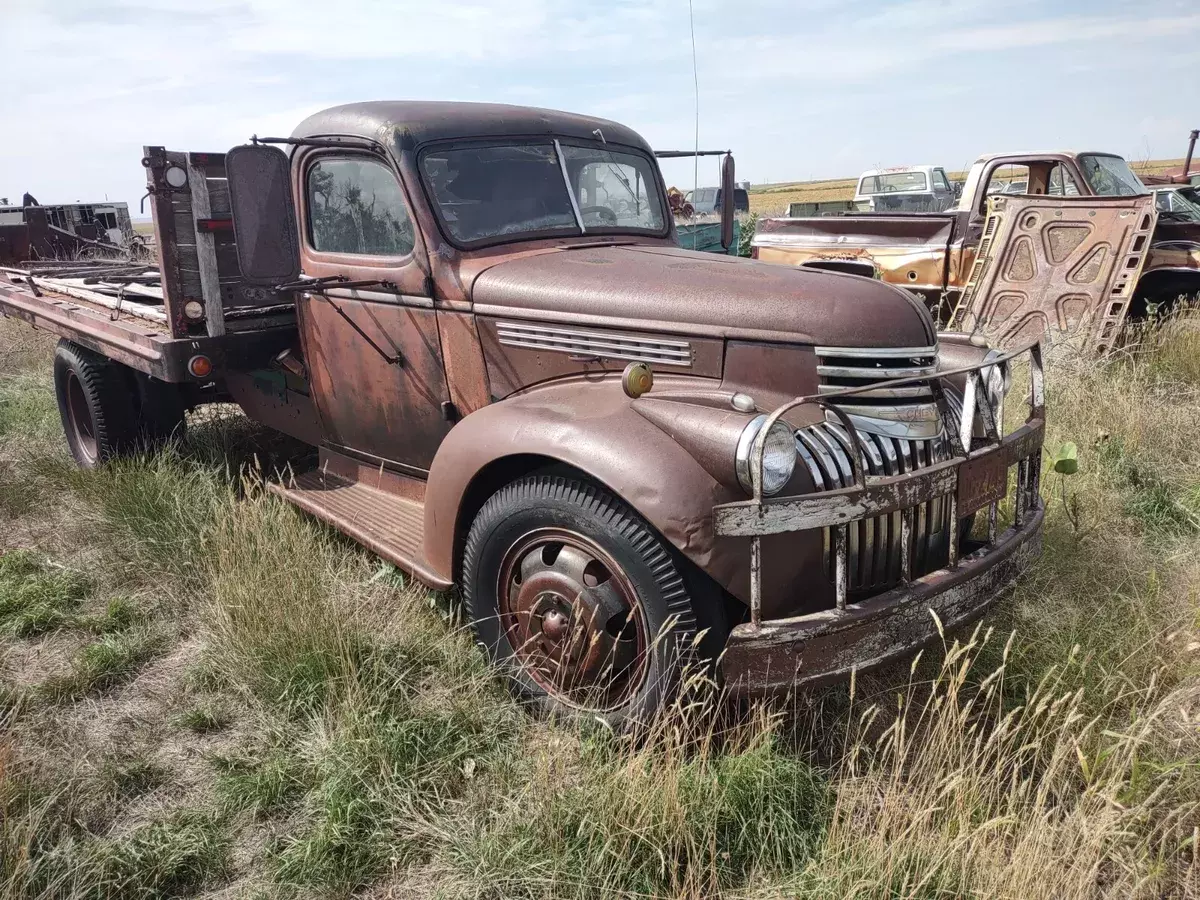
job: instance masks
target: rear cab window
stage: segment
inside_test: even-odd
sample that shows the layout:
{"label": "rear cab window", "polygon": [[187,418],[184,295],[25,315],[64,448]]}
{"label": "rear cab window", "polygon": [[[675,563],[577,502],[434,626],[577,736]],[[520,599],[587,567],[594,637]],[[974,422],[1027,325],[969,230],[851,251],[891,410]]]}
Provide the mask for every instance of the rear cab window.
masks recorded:
{"label": "rear cab window", "polygon": [[904,192],[918,192],[928,190],[928,183],[925,173],[920,171],[881,173],[863,177],[859,185],[858,194],[865,195]]}

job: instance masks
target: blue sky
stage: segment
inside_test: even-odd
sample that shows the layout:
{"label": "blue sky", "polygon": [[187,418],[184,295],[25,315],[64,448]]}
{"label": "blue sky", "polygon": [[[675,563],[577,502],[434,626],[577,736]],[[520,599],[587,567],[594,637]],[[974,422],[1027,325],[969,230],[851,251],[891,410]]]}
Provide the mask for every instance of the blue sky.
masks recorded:
{"label": "blue sky", "polygon": [[[687,0],[480,0],[413,3],[357,0],[0,0],[0,195],[16,199],[27,189],[44,203],[109,198],[138,202],[145,179],[139,162],[143,143],[198,150],[226,149],[255,133],[287,133],[308,112],[346,101],[388,98],[487,100],[553,107],[615,118],[641,131],[656,147],[689,147],[693,141],[693,86]],[[735,149],[740,179],[781,181],[853,175],[868,167],[919,162],[961,168],[984,151],[1070,147],[1111,150],[1133,158],[1180,156],[1188,129],[1200,126],[1200,5],[1182,0],[1146,0],[1142,3],[900,0],[694,0],[700,98],[700,143]],[[667,180],[690,187],[690,164],[675,164]],[[714,183],[716,163],[699,178]]]}

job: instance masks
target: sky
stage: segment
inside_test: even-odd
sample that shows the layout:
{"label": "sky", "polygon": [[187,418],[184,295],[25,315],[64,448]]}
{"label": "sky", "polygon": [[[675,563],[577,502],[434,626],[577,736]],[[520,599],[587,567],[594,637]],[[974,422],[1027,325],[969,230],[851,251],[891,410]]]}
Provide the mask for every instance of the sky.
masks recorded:
{"label": "sky", "polygon": [[[1194,1],[960,0],[693,0],[696,64],[694,77],[688,0],[202,0],[0,0],[0,195],[16,202],[28,190],[43,203],[127,200],[136,219],[145,181],[140,162],[143,144],[182,150],[224,150],[257,135],[288,133],[304,116],[327,106],[367,99],[482,100],[557,108],[615,119],[638,130],[658,149],[688,148],[695,143],[697,83],[700,145],[734,151],[739,179],[757,183],[852,176],[869,167],[929,163],[959,170],[984,152],[1067,148],[1107,150],[1135,159],[1182,156],[1188,131],[1200,124],[1200,5]],[[664,166],[668,182],[692,187],[692,163]],[[700,184],[716,184],[718,163],[710,159],[699,171]]]}

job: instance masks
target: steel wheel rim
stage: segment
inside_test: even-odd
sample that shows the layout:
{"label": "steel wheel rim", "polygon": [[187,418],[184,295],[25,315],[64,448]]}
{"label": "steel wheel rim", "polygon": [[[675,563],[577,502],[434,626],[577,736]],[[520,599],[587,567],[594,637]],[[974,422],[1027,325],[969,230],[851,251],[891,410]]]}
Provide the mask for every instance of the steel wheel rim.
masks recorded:
{"label": "steel wheel rim", "polygon": [[496,583],[500,625],[520,666],[539,687],[562,702],[581,709],[606,710],[625,705],[647,678],[650,638],[645,612],[629,577],[611,555],[588,537],[566,528],[542,528],[522,536],[504,554]]}
{"label": "steel wheel rim", "polygon": [[69,423],[75,438],[75,442],[84,456],[90,461],[96,460],[98,451],[94,425],[82,384],[74,371],[70,371],[67,378],[66,395]]}

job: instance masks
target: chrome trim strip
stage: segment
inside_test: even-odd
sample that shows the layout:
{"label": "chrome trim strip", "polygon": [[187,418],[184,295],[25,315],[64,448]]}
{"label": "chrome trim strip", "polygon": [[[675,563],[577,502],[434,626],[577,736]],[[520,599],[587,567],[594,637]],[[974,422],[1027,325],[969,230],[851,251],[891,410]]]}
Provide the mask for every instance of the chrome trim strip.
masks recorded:
{"label": "chrome trim strip", "polygon": [[663,339],[638,337],[626,334],[594,332],[500,321],[497,325],[497,336],[501,345],[593,357],[652,362],[670,366],[691,367],[693,360],[692,346],[689,342]]}
{"label": "chrome trim strip", "polygon": [[[933,396],[932,391],[928,386],[904,386],[895,388],[883,388],[856,393],[855,398],[911,398],[915,397],[928,398],[932,401]],[[826,394],[844,390],[845,385],[833,385],[823,384],[818,386],[818,394]]]}
{"label": "chrome trim strip", "polygon": [[816,355],[854,358],[882,358],[936,356],[938,351],[937,346],[898,348],[873,348],[818,346],[814,348]]}
{"label": "chrome trim strip", "polygon": [[937,374],[936,364],[924,366],[877,368],[843,366],[818,364],[816,368],[819,375],[830,377],[838,377],[851,378],[870,381],[880,381],[888,379],[927,376],[931,377]]}

